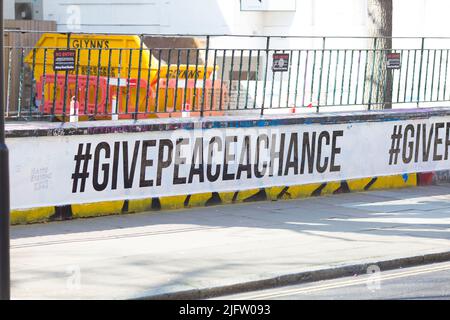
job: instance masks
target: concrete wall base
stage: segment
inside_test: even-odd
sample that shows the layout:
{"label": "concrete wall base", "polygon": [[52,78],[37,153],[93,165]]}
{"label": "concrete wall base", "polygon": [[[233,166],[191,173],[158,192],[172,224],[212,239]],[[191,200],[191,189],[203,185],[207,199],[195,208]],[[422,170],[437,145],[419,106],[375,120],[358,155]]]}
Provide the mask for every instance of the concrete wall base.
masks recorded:
{"label": "concrete wall base", "polygon": [[13,225],[69,220],[79,218],[87,218],[103,216],[137,213],[151,211],[173,210],[197,207],[202,207],[259,201],[273,201],[295,199],[344,193],[411,187],[428,184],[427,174],[418,174],[408,174],[367,178],[335,182],[328,182],[320,184],[314,184],[290,186],[284,186],[247,190],[241,190],[233,192],[219,192],[163,197],[134,200],[115,201],[47,207],[12,211],[10,220]]}

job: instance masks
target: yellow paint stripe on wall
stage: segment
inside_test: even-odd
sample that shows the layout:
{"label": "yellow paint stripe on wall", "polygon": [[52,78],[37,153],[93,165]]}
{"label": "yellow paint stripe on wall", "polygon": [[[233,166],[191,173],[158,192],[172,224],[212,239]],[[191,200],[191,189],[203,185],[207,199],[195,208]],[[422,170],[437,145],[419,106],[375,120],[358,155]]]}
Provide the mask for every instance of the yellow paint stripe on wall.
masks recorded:
{"label": "yellow paint stripe on wall", "polygon": [[142,199],[140,200],[130,200],[128,203],[128,213],[144,212],[145,211],[151,210],[153,200],[151,199]]}
{"label": "yellow paint stripe on wall", "polygon": [[160,197],[159,199],[161,207],[161,210],[172,210],[184,208],[184,204],[187,196],[185,195],[181,195],[183,196]]}
{"label": "yellow paint stripe on wall", "polygon": [[365,191],[365,187],[374,179],[372,178],[364,178],[362,179],[349,180],[347,181],[350,191],[352,192]]}
{"label": "yellow paint stripe on wall", "polygon": [[205,193],[201,194],[197,194],[191,195],[189,200],[188,207],[192,207],[205,206],[206,202],[212,197],[212,193]]}
{"label": "yellow paint stripe on wall", "polygon": [[341,187],[341,182],[330,182],[326,184],[326,185],[322,190],[321,195],[328,195],[332,194],[336,191]]}
{"label": "yellow paint stripe on wall", "polygon": [[233,203],[233,199],[236,192],[220,192],[219,195],[221,199],[223,204],[229,204]]}
{"label": "yellow paint stripe on wall", "polygon": [[15,225],[22,224],[28,224],[33,223],[44,222],[49,221],[51,216],[55,215],[55,207],[41,207],[43,208],[38,208],[26,210],[15,210],[11,212],[11,224]]}
{"label": "yellow paint stripe on wall", "polygon": [[[266,192],[268,199],[273,201],[278,200],[279,195],[281,194],[286,187],[284,186],[282,187],[274,187],[266,188]],[[288,195],[285,192],[280,199],[289,199]]]}
{"label": "yellow paint stripe on wall", "polygon": [[310,197],[314,191],[318,189],[321,185],[322,184],[307,184],[309,185],[290,186],[287,192],[289,195],[289,199],[293,199]]}
{"label": "yellow paint stripe on wall", "polygon": [[242,202],[251,197],[259,193],[260,191],[260,189],[249,189],[251,190],[247,190],[239,191],[235,199],[236,203],[238,203]]}
{"label": "yellow paint stripe on wall", "polygon": [[72,205],[72,218],[81,218],[94,217],[108,215],[116,215],[122,213],[122,209],[124,205],[124,201],[114,201],[110,202],[103,202],[87,204],[82,204]]}
{"label": "yellow paint stripe on wall", "polygon": [[384,177],[379,177],[370,189],[372,190],[381,189],[388,189],[417,186],[417,174],[409,174],[407,175],[399,175]]}

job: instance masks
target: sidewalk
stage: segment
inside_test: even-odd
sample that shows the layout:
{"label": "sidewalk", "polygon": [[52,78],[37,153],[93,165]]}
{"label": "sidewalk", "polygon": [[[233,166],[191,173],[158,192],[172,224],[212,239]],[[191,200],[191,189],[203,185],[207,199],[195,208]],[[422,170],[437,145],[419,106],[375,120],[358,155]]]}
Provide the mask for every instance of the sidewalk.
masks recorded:
{"label": "sidewalk", "polygon": [[348,194],[298,200],[246,204],[158,213],[108,217],[38,225],[12,227],[12,298],[17,299],[41,298],[48,299],[114,299],[137,298],[172,292],[223,286],[314,270],[325,269],[346,265],[409,257],[450,251],[450,185]]}

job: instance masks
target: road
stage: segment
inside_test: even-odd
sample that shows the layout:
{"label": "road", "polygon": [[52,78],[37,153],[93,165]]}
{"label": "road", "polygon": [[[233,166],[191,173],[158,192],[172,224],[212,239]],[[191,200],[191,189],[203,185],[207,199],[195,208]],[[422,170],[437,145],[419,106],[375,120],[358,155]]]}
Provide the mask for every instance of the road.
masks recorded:
{"label": "road", "polygon": [[13,227],[11,231],[12,295],[13,299],[123,299],[144,297],[166,293],[231,285],[277,277],[283,275],[327,269],[356,264],[409,257],[450,251],[450,185],[346,194],[288,201],[263,202],[167,212],[126,215]]}
{"label": "road", "polygon": [[[441,300],[446,300],[450,299],[450,263],[439,263],[422,266],[388,271],[371,273],[371,274],[326,281],[322,281],[306,284],[252,292],[229,296],[221,297],[218,299],[247,300],[338,300],[403,299],[414,300],[418,299]],[[375,267],[368,272],[375,270]]]}

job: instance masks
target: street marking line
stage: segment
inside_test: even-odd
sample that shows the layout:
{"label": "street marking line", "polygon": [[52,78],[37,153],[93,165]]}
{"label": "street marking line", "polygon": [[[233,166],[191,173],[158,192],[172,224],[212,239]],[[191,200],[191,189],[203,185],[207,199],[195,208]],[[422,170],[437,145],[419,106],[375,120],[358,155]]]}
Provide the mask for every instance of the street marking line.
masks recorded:
{"label": "street marking line", "polygon": [[[371,280],[368,276],[363,279],[351,280],[330,284],[321,285],[308,287],[309,288],[295,289],[291,289],[283,291],[270,294],[261,294],[253,296],[245,297],[244,298],[249,300],[266,299],[281,297],[293,294],[310,293],[329,289],[333,289],[357,285],[366,283]],[[432,267],[420,270],[414,271],[409,271],[401,272],[390,275],[381,276],[376,280],[383,281],[412,276],[440,271],[450,270],[450,264],[446,264],[446,265],[438,267]]]}

